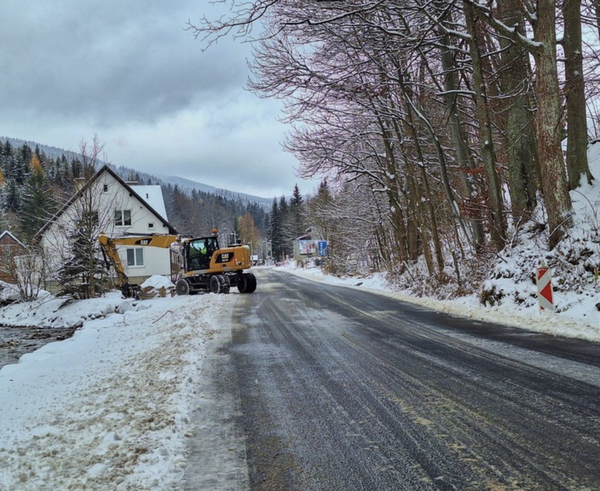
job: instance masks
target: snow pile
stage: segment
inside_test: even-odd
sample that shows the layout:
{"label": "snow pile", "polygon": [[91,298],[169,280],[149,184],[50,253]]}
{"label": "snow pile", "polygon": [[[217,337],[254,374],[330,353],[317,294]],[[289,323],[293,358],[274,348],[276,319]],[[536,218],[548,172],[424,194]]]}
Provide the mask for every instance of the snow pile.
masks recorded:
{"label": "snow pile", "polygon": [[0,281],[0,306],[7,305],[16,302],[19,298],[19,294],[17,288],[13,285]]}
{"label": "snow pile", "polygon": [[120,293],[112,292],[101,298],[88,301],[76,301],[69,298],[57,298],[46,292],[42,291],[36,300],[26,303],[14,303],[3,308],[0,312],[0,325],[16,327],[35,327],[48,328],[81,327],[86,321],[105,317],[114,313],[124,313],[130,310],[139,310],[148,308],[139,302],[122,299]]}
{"label": "snow pile", "polygon": [[164,297],[168,295],[174,295],[175,287],[171,281],[164,276],[154,275],[149,278],[140,285],[140,298],[145,299],[157,296]]}
{"label": "snow pile", "polygon": [[[123,301],[115,297],[76,302],[80,309],[69,310],[73,316],[69,323],[79,322],[79,314],[84,311],[97,312],[125,310],[89,321],[69,340],[49,344],[35,352],[22,357],[17,365],[6,365],[0,372],[0,490],[78,489],[103,490],[181,489],[186,461],[186,438],[190,436],[190,416],[203,358],[203,346],[212,335],[211,322],[221,312],[229,297],[212,295],[191,297],[159,298],[142,302]],[[52,309],[46,309],[47,323],[55,313]],[[144,306],[143,310],[121,307],[127,302],[129,307]],[[45,316],[38,310],[38,319]],[[29,311],[24,317],[33,317]]]}
{"label": "snow pile", "polygon": [[173,283],[169,279],[164,276],[158,275],[154,275],[149,278],[141,284],[141,288],[146,288],[151,287],[157,289],[164,288],[169,289],[174,287]]}

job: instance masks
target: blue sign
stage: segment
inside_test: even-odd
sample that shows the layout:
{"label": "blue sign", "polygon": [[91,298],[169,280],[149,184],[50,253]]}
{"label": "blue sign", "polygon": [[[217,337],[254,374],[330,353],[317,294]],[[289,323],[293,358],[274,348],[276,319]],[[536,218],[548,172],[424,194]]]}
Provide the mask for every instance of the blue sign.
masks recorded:
{"label": "blue sign", "polygon": [[321,256],[327,256],[327,251],[328,245],[327,241],[318,241],[318,255]]}

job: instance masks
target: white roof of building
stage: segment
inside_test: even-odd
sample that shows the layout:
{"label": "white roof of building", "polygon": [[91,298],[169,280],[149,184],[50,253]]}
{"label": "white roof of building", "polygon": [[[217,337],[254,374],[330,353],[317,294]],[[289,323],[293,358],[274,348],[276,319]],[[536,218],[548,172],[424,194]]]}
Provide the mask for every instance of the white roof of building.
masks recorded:
{"label": "white roof of building", "polygon": [[130,185],[132,189],[154,209],[158,213],[168,222],[168,219],[165,205],[161,187],[160,185]]}

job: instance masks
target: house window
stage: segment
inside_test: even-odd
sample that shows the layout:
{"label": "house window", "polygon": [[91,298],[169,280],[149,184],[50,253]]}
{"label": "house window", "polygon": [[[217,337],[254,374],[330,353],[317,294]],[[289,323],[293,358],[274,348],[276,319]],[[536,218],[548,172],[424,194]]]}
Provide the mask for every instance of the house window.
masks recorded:
{"label": "house window", "polygon": [[154,227],[154,223],[148,223],[148,227],[149,229],[153,229]]}
{"label": "house window", "polygon": [[103,190],[105,193],[108,192],[108,184],[104,184],[103,186]]}
{"label": "house window", "polygon": [[144,266],[144,249],[140,248],[129,248],[126,250],[127,254],[127,266]]}
{"label": "house window", "polygon": [[115,222],[115,226],[130,226],[131,224],[131,210],[115,210],[114,215]]}

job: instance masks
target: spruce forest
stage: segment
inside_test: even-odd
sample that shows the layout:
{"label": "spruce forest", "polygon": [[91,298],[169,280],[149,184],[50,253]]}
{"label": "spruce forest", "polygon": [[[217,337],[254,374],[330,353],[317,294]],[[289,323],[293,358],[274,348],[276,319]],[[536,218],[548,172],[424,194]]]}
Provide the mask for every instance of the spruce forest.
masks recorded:
{"label": "spruce forest", "polygon": [[[16,147],[7,139],[0,142],[0,231],[9,230],[25,244],[32,244],[36,233],[60,208],[75,192],[76,179],[87,179],[99,168],[98,161],[89,158],[89,151],[73,156],[63,154],[57,157],[50,157],[38,146],[32,148],[26,143]],[[209,235],[213,227],[226,232],[235,232],[238,238],[259,250],[267,234],[269,225],[269,213],[258,204],[230,199],[213,194],[194,190],[185,193],[178,186],[165,183],[144,173],[145,179],[136,171],[120,167],[117,172],[124,180],[141,184],[161,184],[169,221],[181,234],[196,235]],[[287,203],[286,198],[281,198],[282,202]]]}

